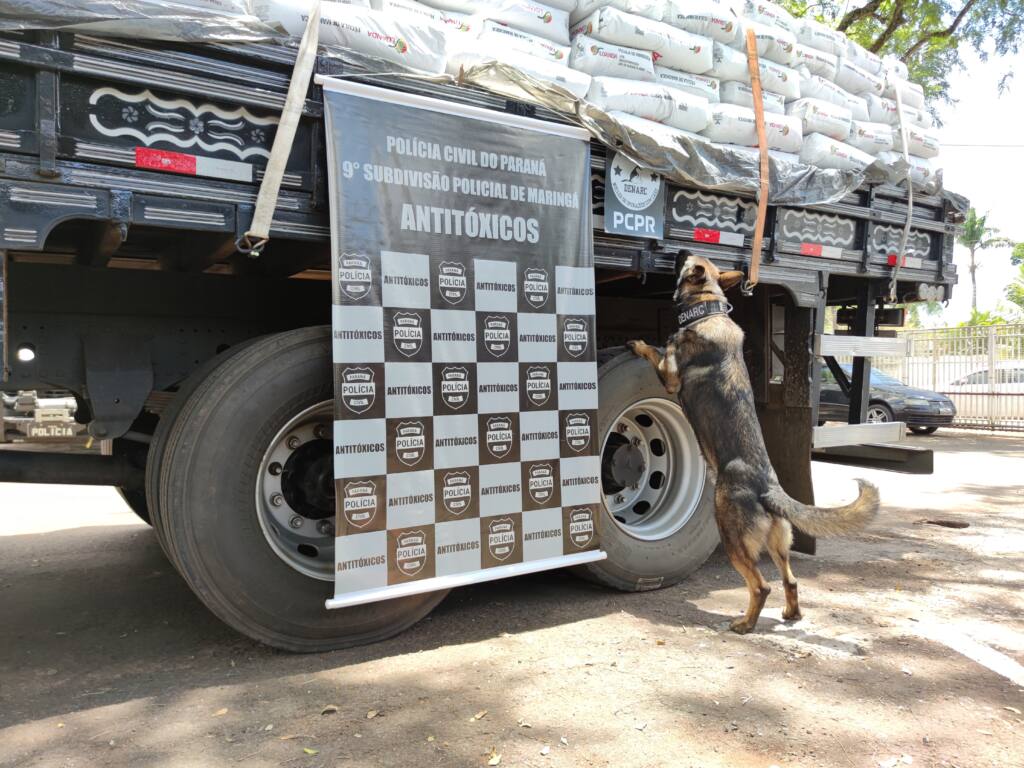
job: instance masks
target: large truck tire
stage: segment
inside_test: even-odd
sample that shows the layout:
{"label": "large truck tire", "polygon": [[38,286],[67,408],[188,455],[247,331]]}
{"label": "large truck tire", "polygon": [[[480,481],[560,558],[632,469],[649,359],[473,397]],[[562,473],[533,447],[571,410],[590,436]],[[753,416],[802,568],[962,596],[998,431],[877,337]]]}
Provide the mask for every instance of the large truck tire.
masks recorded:
{"label": "large truck tire", "polygon": [[271,646],[294,652],[317,652],[378,641],[397,634],[427,615],[446,596],[444,591],[330,611],[323,604],[333,594],[334,490],[332,445],[333,399],[330,328],[318,327],[272,335],[251,344],[218,365],[194,391],[177,413],[165,443],[159,478],[159,516],[173,562],[190,587],[212,612],[242,634]]}
{"label": "large truck tire", "polygon": [[600,529],[602,547],[608,559],[581,567],[585,578],[624,591],[642,591],[675,585],[697,570],[717,547],[719,536],[714,516],[714,487],[694,434],[676,399],[668,394],[648,362],[619,347],[599,352],[599,430],[602,459],[603,514]]}

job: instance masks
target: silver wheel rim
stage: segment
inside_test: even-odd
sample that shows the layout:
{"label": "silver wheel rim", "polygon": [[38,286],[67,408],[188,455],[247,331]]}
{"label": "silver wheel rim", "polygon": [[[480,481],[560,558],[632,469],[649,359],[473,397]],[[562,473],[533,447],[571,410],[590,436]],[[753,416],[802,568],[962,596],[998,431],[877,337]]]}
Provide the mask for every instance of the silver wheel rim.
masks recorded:
{"label": "silver wheel rim", "polygon": [[[335,532],[332,453],[333,401],[325,401],[303,411],[288,421],[271,441],[260,465],[256,485],[257,518],[268,545],[289,567],[309,577],[327,581],[333,580]],[[309,503],[310,496],[301,492],[316,479],[325,482],[321,442],[327,440],[326,461],[330,467],[330,489],[319,487],[318,506]]]}
{"label": "silver wheel rim", "polygon": [[877,406],[870,406],[867,412],[867,419],[868,423],[877,423],[888,422],[889,420],[888,414],[881,408]]}
{"label": "silver wheel rim", "polygon": [[618,527],[633,538],[649,541],[663,540],[678,532],[691,518],[700,504],[706,480],[706,466],[694,433],[678,404],[662,398],[649,398],[630,405],[611,421],[602,446],[602,469],[603,499],[606,508]]}

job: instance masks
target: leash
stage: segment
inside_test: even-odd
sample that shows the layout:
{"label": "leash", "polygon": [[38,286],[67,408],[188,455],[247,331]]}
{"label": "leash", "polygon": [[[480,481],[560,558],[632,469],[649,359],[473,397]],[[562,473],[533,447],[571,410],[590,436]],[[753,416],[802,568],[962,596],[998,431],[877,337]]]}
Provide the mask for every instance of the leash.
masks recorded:
{"label": "leash", "polygon": [[717,315],[728,315],[734,307],[726,301],[710,300],[687,305],[677,304],[680,309],[678,319],[680,328],[685,328],[707,318]]}
{"label": "leash", "polygon": [[748,66],[751,79],[759,154],[759,194],[757,198],[757,212],[752,241],[752,250],[748,275],[741,287],[743,295],[750,296],[758,282],[762,250],[763,233],[767,211],[769,192],[769,169],[763,98],[756,38],[753,28],[746,31],[746,47]]}

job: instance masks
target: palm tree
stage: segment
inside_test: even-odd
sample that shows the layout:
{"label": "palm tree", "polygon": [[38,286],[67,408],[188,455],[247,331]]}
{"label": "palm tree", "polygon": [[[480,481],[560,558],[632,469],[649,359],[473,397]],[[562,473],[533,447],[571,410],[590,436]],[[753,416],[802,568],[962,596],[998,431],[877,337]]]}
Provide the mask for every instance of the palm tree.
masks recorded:
{"label": "palm tree", "polygon": [[969,271],[972,284],[972,311],[977,311],[977,295],[976,272],[977,266],[976,255],[977,251],[1009,244],[1007,238],[997,237],[998,229],[986,226],[987,214],[979,216],[972,206],[968,212],[963,225],[963,229],[958,238],[959,243],[968,249],[970,254]]}

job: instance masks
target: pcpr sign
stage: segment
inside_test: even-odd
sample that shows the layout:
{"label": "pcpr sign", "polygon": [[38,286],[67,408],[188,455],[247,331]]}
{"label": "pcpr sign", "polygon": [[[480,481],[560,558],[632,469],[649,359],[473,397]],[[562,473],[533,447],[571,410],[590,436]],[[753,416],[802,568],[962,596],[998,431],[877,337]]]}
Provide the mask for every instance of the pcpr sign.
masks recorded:
{"label": "pcpr sign", "polygon": [[608,164],[606,170],[604,213],[604,230],[609,233],[638,237],[660,239],[664,237],[664,217],[665,201],[663,180],[656,172],[638,166],[623,155],[616,153]]}

